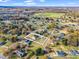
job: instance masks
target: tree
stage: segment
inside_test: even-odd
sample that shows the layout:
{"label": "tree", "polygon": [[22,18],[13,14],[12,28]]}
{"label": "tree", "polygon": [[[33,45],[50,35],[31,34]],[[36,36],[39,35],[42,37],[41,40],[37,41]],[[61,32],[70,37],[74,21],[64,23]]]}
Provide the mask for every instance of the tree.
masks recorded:
{"label": "tree", "polygon": [[37,50],[36,48],[36,56],[38,56],[43,55],[43,51],[42,48],[38,48]]}
{"label": "tree", "polygon": [[65,39],[65,37],[62,41],[62,42],[66,47],[68,44],[68,39]]}
{"label": "tree", "polygon": [[0,17],[0,21],[3,21],[2,17],[1,19]]}
{"label": "tree", "polygon": [[73,31],[71,34],[71,30],[68,34],[69,34],[68,41],[68,45],[77,46],[79,46],[79,31]]}
{"label": "tree", "polygon": [[50,29],[55,27],[56,26],[55,23],[49,23],[47,28]]}
{"label": "tree", "polygon": [[17,37],[12,37],[11,40],[11,42],[16,42],[17,41]]}

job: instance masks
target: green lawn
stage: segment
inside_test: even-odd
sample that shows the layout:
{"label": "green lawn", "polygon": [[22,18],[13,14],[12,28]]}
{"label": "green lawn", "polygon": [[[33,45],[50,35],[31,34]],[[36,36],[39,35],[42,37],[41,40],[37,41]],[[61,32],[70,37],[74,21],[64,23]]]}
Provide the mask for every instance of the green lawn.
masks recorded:
{"label": "green lawn", "polygon": [[4,45],[7,46],[9,46],[13,44],[12,42],[8,42]]}
{"label": "green lawn", "polygon": [[53,57],[53,59],[79,59],[79,56],[70,56],[68,57]]}
{"label": "green lawn", "polygon": [[31,46],[34,46],[30,48],[34,51],[38,48],[42,48],[44,47],[40,45],[34,42],[33,42]]}
{"label": "green lawn", "polygon": [[3,42],[4,41],[3,38],[0,38],[0,42]]}
{"label": "green lawn", "polygon": [[64,13],[38,13],[34,15],[37,16],[41,16],[52,17],[58,18],[64,15]]}

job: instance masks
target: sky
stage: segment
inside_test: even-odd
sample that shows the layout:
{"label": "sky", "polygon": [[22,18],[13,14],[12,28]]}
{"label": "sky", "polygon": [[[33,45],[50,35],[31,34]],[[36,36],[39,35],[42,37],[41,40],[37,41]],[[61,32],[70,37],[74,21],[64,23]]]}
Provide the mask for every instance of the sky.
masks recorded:
{"label": "sky", "polygon": [[0,6],[79,6],[79,0],[0,0]]}

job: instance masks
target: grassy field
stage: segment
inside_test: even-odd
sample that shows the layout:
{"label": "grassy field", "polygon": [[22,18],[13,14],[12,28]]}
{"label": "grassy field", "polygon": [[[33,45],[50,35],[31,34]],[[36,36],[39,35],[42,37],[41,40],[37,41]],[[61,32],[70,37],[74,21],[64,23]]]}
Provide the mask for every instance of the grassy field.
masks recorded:
{"label": "grassy field", "polygon": [[38,13],[34,15],[37,16],[42,16],[49,17],[53,17],[58,18],[64,15],[64,13]]}
{"label": "grassy field", "polygon": [[79,56],[70,56],[68,57],[53,57],[53,59],[79,59]]}
{"label": "grassy field", "polygon": [[30,48],[34,51],[38,48],[42,48],[44,47],[38,44],[33,42],[31,46],[33,46]]}

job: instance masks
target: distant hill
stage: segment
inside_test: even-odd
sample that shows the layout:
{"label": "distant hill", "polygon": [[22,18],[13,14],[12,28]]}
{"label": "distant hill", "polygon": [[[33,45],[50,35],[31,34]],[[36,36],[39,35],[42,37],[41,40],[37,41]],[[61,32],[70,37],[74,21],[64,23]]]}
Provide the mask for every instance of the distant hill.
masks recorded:
{"label": "distant hill", "polygon": [[0,6],[0,8],[27,8],[25,7],[30,8],[28,7],[33,8],[79,8],[79,7],[69,7],[65,6],[67,7],[57,6]]}
{"label": "distant hill", "polygon": [[[27,6],[0,6],[0,8],[26,8]],[[28,7],[29,7],[30,6],[28,6]]]}

